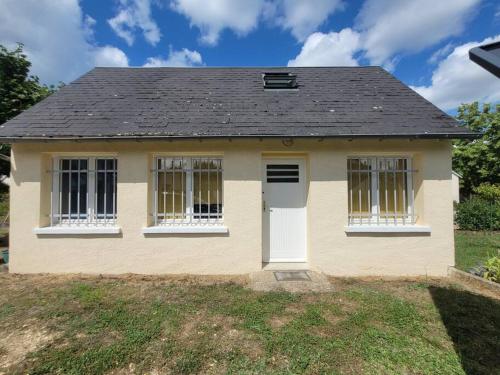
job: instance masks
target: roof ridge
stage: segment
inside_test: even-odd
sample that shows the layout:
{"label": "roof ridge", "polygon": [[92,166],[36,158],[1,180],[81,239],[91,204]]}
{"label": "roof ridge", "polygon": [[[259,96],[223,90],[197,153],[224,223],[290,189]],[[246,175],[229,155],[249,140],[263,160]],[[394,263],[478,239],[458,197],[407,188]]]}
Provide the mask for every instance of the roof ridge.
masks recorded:
{"label": "roof ridge", "polygon": [[366,65],[364,66],[302,66],[298,67],[278,66],[202,66],[170,67],[166,66],[160,67],[147,67],[139,66],[117,67],[96,66],[92,69],[127,70],[125,69],[136,70],[142,70],[165,69],[189,69],[198,70],[221,69],[288,69],[358,69],[375,68],[385,70],[382,66],[376,65]]}

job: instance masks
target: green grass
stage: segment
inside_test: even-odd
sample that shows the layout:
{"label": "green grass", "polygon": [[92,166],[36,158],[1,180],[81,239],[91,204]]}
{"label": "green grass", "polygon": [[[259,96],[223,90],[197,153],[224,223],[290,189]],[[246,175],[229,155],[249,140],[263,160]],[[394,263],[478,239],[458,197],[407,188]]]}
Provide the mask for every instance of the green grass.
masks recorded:
{"label": "green grass", "polygon": [[493,256],[499,254],[500,248],[500,232],[482,232],[460,231],[455,231],[455,259],[457,268],[466,271],[473,267],[477,266]]}
{"label": "green grass", "polygon": [[[264,293],[252,291],[233,283],[210,285],[162,280],[56,278],[48,276],[19,276],[3,274],[0,279],[3,288],[0,297],[0,326],[7,341],[0,340],[0,372],[12,374],[103,374],[119,370],[134,373],[163,373],[188,374],[196,373],[255,374],[489,374],[500,372],[500,305],[498,301],[475,295],[440,281],[406,282],[339,280],[335,282],[336,292],[319,294]],[[19,347],[21,339],[32,340],[42,334],[48,337],[5,368],[1,368],[10,354],[9,347]]]}

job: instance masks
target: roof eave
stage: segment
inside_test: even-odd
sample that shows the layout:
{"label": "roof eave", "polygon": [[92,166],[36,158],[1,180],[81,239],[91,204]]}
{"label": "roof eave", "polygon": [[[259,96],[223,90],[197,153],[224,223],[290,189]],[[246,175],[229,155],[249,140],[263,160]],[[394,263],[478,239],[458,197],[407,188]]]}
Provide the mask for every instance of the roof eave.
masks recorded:
{"label": "roof eave", "polygon": [[464,133],[432,133],[410,134],[358,134],[322,135],[318,134],[304,135],[194,135],[122,135],[118,136],[114,135],[106,136],[24,136],[0,137],[1,142],[6,143],[31,142],[68,141],[111,141],[134,140],[149,140],[172,139],[180,140],[199,139],[250,139],[273,138],[282,138],[309,139],[313,138],[326,139],[356,139],[360,138],[365,139],[452,139],[476,139],[481,137],[482,133],[473,133],[468,132]]}

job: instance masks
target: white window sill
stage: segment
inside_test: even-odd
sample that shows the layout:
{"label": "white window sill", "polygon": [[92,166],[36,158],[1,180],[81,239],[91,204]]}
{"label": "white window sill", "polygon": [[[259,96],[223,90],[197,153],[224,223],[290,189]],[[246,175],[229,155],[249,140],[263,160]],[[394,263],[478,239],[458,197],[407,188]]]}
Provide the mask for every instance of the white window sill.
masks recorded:
{"label": "white window sill", "polygon": [[67,226],[58,226],[54,227],[44,227],[34,228],[34,233],[38,235],[80,235],[107,234],[118,234],[122,231],[120,227],[113,226],[105,227],[107,226],[99,227],[83,227],[73,226],[75,227]]}
{"label": "white window sill", "polygon": [[415,225],[402,225],[392,226],[360,225],[353,225],[351,226],[345,226],[344,228],[346,233],[431,233],[431,226]]}
{"label": "white window sill", "polygon": [[228,233],[228,227],[221,225],[208,225],[204,226],[198,225],[173,225],[169,226],[155,226],[147,227],[143,228],[142,233],[145,234],[153,234],[184,233]]}

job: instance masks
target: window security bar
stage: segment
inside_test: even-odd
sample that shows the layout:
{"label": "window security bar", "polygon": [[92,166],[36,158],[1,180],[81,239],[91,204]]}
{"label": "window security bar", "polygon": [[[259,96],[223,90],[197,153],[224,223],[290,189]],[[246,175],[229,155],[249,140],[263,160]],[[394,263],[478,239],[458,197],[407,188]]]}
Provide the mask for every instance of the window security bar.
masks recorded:
{"label": "window security bar", "polygon": [[221,224],[223,219],[223,198],[222,159],[218,158],[186,157],[156,157],[155,162],[156,168],[151,170],[154,177],[154,225],[212,225]]}
{"label": "window security bar", "polygon": [[[196,171],[197,172],[213,172],[213,169],[192,169],[186,168],[182,170],[185,173]],[[163,169],[150,169],[150,172],[154,173],[166,171]],[[219,172],[223,172],[223,168],[219,169]]]}
{"label": "window security bar", "polygon": [[[369,169],[369,172],[408,172],[415,173],[419,171],[415,169],[414,169]],[[367,172],[367,170],[365,169],[353,169],[349,171],[352,172]]]}
{"label": "window security bar", "polygon": [[50,172],[52,176],[51,203],[50,226],[111,226],[116,225],[116,214],[117,196],[116,192],[117,178],[117,160],[113,158],[100,158],[91,157],[87,158],[54,158],[54,168]]}
{"label": "window security bar", "polygon": [[347,162],[348,176],[348,189],[349,193],[348,202],[349,210],[348,225],[411,225],[416,223],[414,204],[413,176],[417,171],[411,168],[411,159],[394,157],[365,157],[361,158],[349,158]]}

